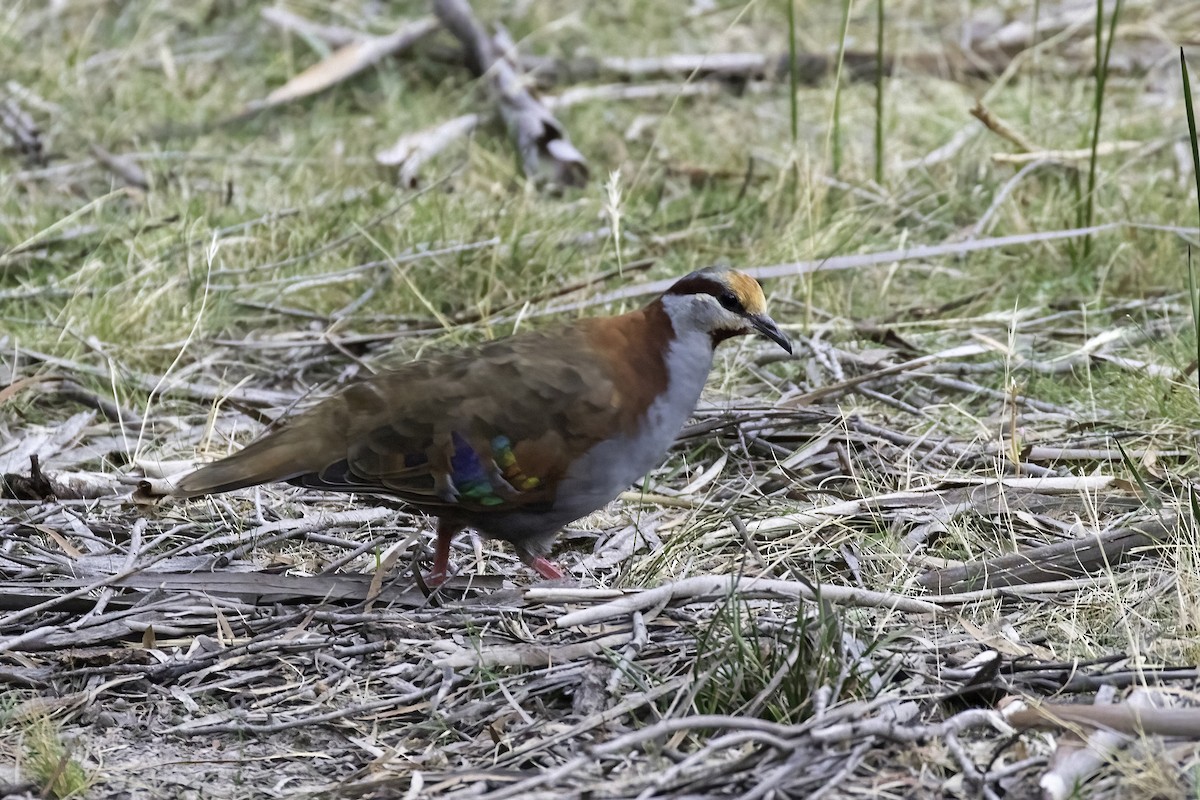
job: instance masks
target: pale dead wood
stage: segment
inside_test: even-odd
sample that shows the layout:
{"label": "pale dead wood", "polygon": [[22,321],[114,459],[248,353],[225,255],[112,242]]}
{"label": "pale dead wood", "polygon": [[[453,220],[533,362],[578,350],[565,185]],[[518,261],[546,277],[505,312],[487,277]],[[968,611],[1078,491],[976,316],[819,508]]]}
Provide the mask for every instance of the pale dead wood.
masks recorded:
{"label": "pale dead wood", "polygon": [[[349,574],[301,576],[273,575],[256,572],[234,573],[178,573],[147,571],[113,580],[112,586],[149,590],[163,590],[175,593],[192,593],[202,596],[234,597],[253,603],[285,603],[333,601],[366,601],[370,596],[370,576]],[[411,578],[404,577],[399,584],[381,587],[378,597],[382,602],[395,603],[408,607],[424,606],[428,599],[413,586]],[[80,581],[60,581],[47,585],[47,589],[63,589],[79,585]],[[447,596],[458,588],[465,588],[468,582],[464,579],[447,583]],[[498,586],[498,581],[476,580],[475,587]]]}
{"label": "pale dead wood", "polygon": [[[601,79],[638,83],[668,79],[679,90],[682,82],[705,80],[742,84],[752,81],[785,81],[794,67],[798,82],[812,86],[836,71],[837,61],[835,55],[800,52],[794,61],[789,53],[727,52],[634,57],[604,56],[565,59],[528,54],[512,54],[515,64],[541,85],[584,82]],[[261,11],[263,19],[283,30],[296,32],[337,48],[370,38],[368,34],[353,28],[318,23],[286,9],[272,7]],[[851,80],[874,80],[879,60],[873,52],[849,50],[842,55],[844,75]],[[948,61],[944,58],[924,58],[905,55],[905,66],[911,69],[932,70],[937,74],[959,74],[976,70],[960,59]],[[457,63],[470,62],[474,55],[455,52],[447,56]],[[884,63],[885,73],[891,74],[895,61],[889,56]]]}
{"label": "pale dead wood", "polygon": [[[1079,495],[1108,488],[1116,481],[1112,476],[1099,475],[1087,477],[1044,477],[1024,478],[1016,477],[963,479],[963,486],[932,487],[928,489],[894,492],[821,506],[790,514],[753,521],[746,525],[747,531],[755,537],[817,525],[841,517],[851,517],[884,511],[923,508],[952,509],[956,514],[969,509],[983,511],[995,506],[1008,489],[1017,497],[1022,493]],[[730,532],[720,527],[709,536],[713,540]]]}
{"label": "pale dead wood", "polygon": [[[438,21],[431,17],[425,17],[406,24],[386,36],[359,35],[339,45],[337,50],[328,57],[309,67],[269,94],[264,99],[248,102],[238,116],[247,116],[292,102],[316,94],[351,78],[386,58],[400,55],[439,28]],[[277,9],[272,9],[273,13],[263,12],[265,17],[274,22],[288,24],[297,23],[300,18]],[[328,37],[334,32],[342,33],[346,29],[310,28],[309,32],[319,31]]]}
{"label": "pale dead wood", "polygon": [[592,658],[630,642],[630,637],[624,633],[601,637],[585,642],[559,646],[552,646],[529,644],[490,648],[480,650],[457,648],[452,652],[434,660],[438,666],[459,669],[466,667],[542,667]]}
{"label": "pale dead wood", "polygon": [[1177,736],[1192,739],[1200,738],[1200,708],[1161,708],[1141,703],[1113,705],[1088,705],[1051,702],[1030,702],[1020,698],[1011,698],[999,708],[1005,721],[1016,729],[1043,728],[1067,728],[1104,729],[1131,736]]}
{"label": "pale dead wood", "polygon": [[143,190],[150,189],[150,180],[146,173],[135,163],[126,157],[112,153],[100,145],[94,142],[89,145],[90,151],[100,165],[128,186]]}
{"label": "pale dead wood", "polygon": [[[1191,603],[1185,550],[1146,547],[1141,562],[1099,563],[1077,577],[919,597],[952,611],[934,616],[890,608],[820,605],[796,591],[681,597],[584,627],[558,627],[564,615],[601,608],[638,587],[747,570],[792,586],[865,588],[907,597],[923,564],[954,569],[1162,520],[1149,500],[1178,504],[1190,489],[1192,432],[1154,419],[1150,430],[1125,430],[1129,417],[1045,386],[1118,369],[1159,397],[1192,387],[1164,344],[1188,333],[1185,293],[1085,309],[1028,305],[1010,313],[989,313],[988,289],[866,321],[788,300],[776,289],[771,308],[816,323],[804,332],[800,365],[725,346],[731,379],[717,382],[668,463],[605,512],[565,535],[559,557],[581,586],[537,587],[501,553],[463,541],[461,554],[492,581],[469,580],[428,596],[411,591],[407,565],[380,569],[401,552],[421,559],[421,521],[375,510],[375,500],[265,488],[204,503],[136,508],[123,501],[4,502],[0,519],[0,607],[25,617],[0,617],[0,683],[22,694],[21,713],[46,713],[105,757],[113,795],[148,762],[173,778],[206,769],[201,793],[235,784],[207,777],[236,760],[239,786],[272,785],[292,794],[359,797],[837,797],[888,790],[898,795],[1032,796],[1053,742],[1048,736],[999,730],[992,710],[996,693],[1042,698],[1156,684],[1185,695],[1197,681],[1196,669],[1170,663],[1189,644],[1144,627],[1136,604]],[[613,232],[598,227],[576,235],[540,229],[511,240],[486,233],[411,246],[397,257],[304,281],[271,272],[358,241],[341,235],[294,257],[220,267],[213,289],[254,308],[304,316],[305,331],[243,340],[228,334],[183,379],[191,385],[147,404],[145,451],[130,466],[118,459],[130,410],[59,392],[45,376],[50,369],[6,340],[0,352],[16,354],[0,400],[20,394],[31,416],[0,415],[0,448],[22,449],[26,434],[41,441],[47,476],[69,470],[101,480],[117,471],[167,475],[203,445],[222,452],[247,431],[245,417],[273,421],[312,387],[378,367],[374,347],[438,330],[446,320],[499,325],[564,302],[563,295],[611,279],[566,277],[506,308],[487,300],[439,310],[444,319],[360,315],[395,265],[508,258],[531,246],[598,249],[610,245]],[[864,187],[816,175],[851,200],[895,214],[927,249],[847,268],[885,267],[888,276],[971,281],[955,241],[928,238],[946,226],[903,186]],[[710,94],[747,79],[706,73],[694,62],[661,84],[571,88],[545,106]],[[740,229],[722,217],[665,232],[646,225],[621,241],[648,264],[679,243],[704,250]],[[263,300],[314,287],[347,290],[339,309],[311,311]],[[1097,646],[1087,627],[1114,603],[1131,605],[1128,655],[1121,631]],[[99,343],[59,369],[106,388],[112,373]],[[1041,173],[1037,167],[1013,180],[965,236],[982,234]],[[736,169],[677,162],[659,166],[669,182],[737,179]],[[95,290],[48,282],[0,292],[0,298],[41,303]],[[13,179],[58,182],[100,173],[91,161]],[[27,246],[21,267],[72,241],[66,227]],[[258,163],[254,155],[177,153],[168,161]],[[62,399],[99,411],[67,437]],[[144,570],[65,600],[71,593],[173,551]],[[1146,487],[1130,485],[1118,441],[1144,474]],[[1112,797],[1114,769],[1102,768],[1092,793]],[[261,217],[219,234],[248,237],[273,218]],[[132,373],[128,391],[155,391],[155,376]],[[931,164],[960,148],[970,133],[931,153]],[[155,152],[121,154],[143,168]],[[79,236],[109,235],[107,226],[88,226]],[[1150,227],[1110,229],[1141,238]],[[1043,248],[991,240],[987,247]],[[297,160],[261,161],[286,170]]]}
{"label": "pale dead wood", "polygon": [[[1065,731],[1059,736],[1053,757],[1046,772],[1039,778],[1039,785],[1042,789],[1046,800],[1064,800],[1103,765],[1117,750],[1128,742],[1128,738],[1116,732],[1105,730],[1095,730],[1084,736],[1077,736],[1071,731]],[[1116,699],[1116,691],[1111,687],[1102,687],[1094,699],[1094,705],[1114,703]],[[1128,702],[1135,702],[1142,692],[1136,691],[1130,694]]]}
{"label": "pale dead wood", "polygon": [[71,416],[54,426],[29,426],[20,438],[13,437],[0,444],[0,473],[19,473],[27,468],[32,457],[36,456],[44,460],[48,459],[68,446],[79,437],[96,416],[91,412],[81,412]]}
{"label": "pale dead wood", "polygon": [[[1075,239],[1107,232],[1140,227],[1168,230],[1162,226],[1152,223],[1140,223],[1112,222],[1086,227],[995,237],[955,243],[915,245],[899,249],[859,255],[833,256],[826,258],[761,266],[740,267],[750,275],[763,280],[808,274],[813,272],[858,269],[891,264],[897,262],[920,261],[1021,245],[1028,245],[1064,239]],[[532,313],[531,315],[544,315],[570,312],[627,299],[660,294],[671,286],[672,280],[662,280],[623,288],[602,294],[586,301],[551,306]],[[1177,227],[1170,230],[1184,236],[1197,236],[1200,230]]]}
{"label": "pale dead wood", "polygon": [[1046,545],[980,562],[926,573],[917,579],[918,584],[938,594],[1014,586],[1058,580],[1066,580],[1113,567],[1135,558],[1152,556],[1166,541],[1178,524],[1172,513],[1128,527],[1121,527],[1080,538]]}
{"label": "pale dead wood", "polygon": [[842,723],[820,727],[812,732],[813,738],[821,742],[856,741],[866,737],[878,737],[899,742],[917,742],[943,738],[949,733],[957,733],[974,728],[990,728],[1003,734],[1013,731],[1003,715],[994,711],[981,709],[961,712],[939,723],[924,725],[909,725],[906,720],[895,720],[883,715],[877,718]]}
{"label": "pale dead wood", "polygon": [[[938,614],[943,610],[936,604],[900,595],[825,585],[816,590],[803,583],[730,575],[726,576],[701,576],[679,580],[657,588],[626,593],[621,597],[598,606],[566,614],[554,622],[560,628],[592,624],[616,617],[626,616],[636,611],[644,612],[673,603],[709,602],[736,595],[754,595],[785,598],[801,598],[809,600],[821,599],[835,604],[881,608],[920,614]],[[538,593],[550,591],[533,589],[533,597],[554,597]]]}
{"label": "pale dead wood", "polygon": [[1086,597],[1088,592],[1123,586],[1153,577],[1153,573],[1144,572],[1123,572],[1115,576],[1099,575],[1072,579],[1054,580],[963,591],[954,593],[927,595],[926,599],[945,607],[963,606],[998,601],[1010,603],[1032,603],[1047,600],[1057,596],[1079,594]]}
{"label": "pale dead wood", "polygon": [[[285,392],[248,387],[226,386],[169,379],[165,385],[161,378],[127,369],[122,378],[130,385],[149,392],[164,393],[178,393],[198,399],[211,401],[222,400],[234,400],[247,406],[286,407],[295,400],[295,396]],[[38,362],[108,380],[110,376],[106,369],[77,361],[24,348],[17,348],[21,357]]]}
{"label": "pale dead wood", "polygon": [[[402,185],[412,187],[418,185],[422,169],[434,158],[456,143],[472,134],[485,120],[482,114],[472,113],[456,117],[420,131],[404,135],[389,147],[377,152],[375,158],[378,163],[400,168],[399,181]],[[565,109],[576,105],[595,102],[637,101],[667,97],[684,97],[709,96],[723,90],[711,84],[693,83],[680,85],[659,83],[647,85],[613,85],[577,87],[540,99],[546,108],[553,110]],[[652,237],[657,241],[665,243],[664,237]]]}
{"label": "pale dead wood", "polygon": [[279,6],[271,6],[262,9],[260,13],[263,19],[284,31],[293,32],[322,41],[331,47],[339,48],[368,37],[370,35],[353,28],[317,23],[290,10]]}
{"label": "pale dead wood", "polygon": [[465,0],[434,0],[434,11],[441,23],[463,43],[468,67],[476,75],[486,79],[519,155],[525,175],[534,181],[544,181],[556,186],[583,186],[588,179],[587,162],[570,141],[564,127],[522,82],[518,69],[506,57],[501,43],[489,37]]}
{"label": "pale dead wood", "polygon": [[574,87],[544,98],[546,105],[552,109],[563,109],[582,104],[600,102],[628,102],[650,100],[665,98],[677,98],[712,97],[724,91],[719,85],[704,83],[685,83],[681,84],[662,82],[644,84],[612,84]]}
{"label": "pale dead wood", "polygon": [[[1042,161],[1069,165],[1079,161],[1086,161],[1092,157],[1094,151],[1090,148],[1082,148],[1059,150],[1050,150],[1030,147],[1026,152],[1014,153],[995,153],[992,157],[993,162],[998,164],[1025,165]],[[1096,156],[1103,157],[1133,153],[1148,155],[1171,145],[1172,140],[1161,140],[1156,142],[1132,141],[1120,141],[1100,142],[1095,149]]]}
{"label": "pale dead wood", "polygon": [[60,379],[46,378],[50,384],[49,388],[63,398],[69,399],[96,410],[108,420],[112,422],[119,422],[132,429],[139,427],[142,423],[140,414],[133,410],[123,406],[115,401],[88,390],[72,380],[64,378]]}
{"label": "pale dead wood", "polygon": [[414,187],[418,182],[419,175],[425,164],[457,141],[472,133],[482,120],[479,114],[465,114],[442,123],[435,127],[403,136],[389,147],[376,153],[375,158],[380,165],[400,167],[399,181],[403,186]]}

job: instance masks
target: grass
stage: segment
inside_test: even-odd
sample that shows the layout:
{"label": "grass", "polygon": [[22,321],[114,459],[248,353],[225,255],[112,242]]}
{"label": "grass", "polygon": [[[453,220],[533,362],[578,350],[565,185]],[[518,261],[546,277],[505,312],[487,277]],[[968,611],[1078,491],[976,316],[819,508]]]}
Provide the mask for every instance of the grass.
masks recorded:
{"label": "grass", "polygon": [[886,684],[896,668],[885,659],[875,664],[877,648],[893,635],[867,642],[859,641],[837,611],[819,601],[811,608],[803,606],[782,609],[783,617],[743,605],[733,596],[721,605],[698,638],[692,686],[695,713],[747,715],[784,723],[797,723],[807,719],[824,705],[853,700],[869,700]]}
{"label": "grass", "polygon": [[[1186,57],[1182,49],[1180,50],[1181,75],[1190,146],[1190,152],[1194,176],[1198,192],[1197,206],[1200,210],[1200,146],[1197,142],[1197,129],[1189,71]],[[1196,348],[1196,364],[1200,368],[1200,289],[1198,289],[1192,250],[1189,246],[1187,262],[1188,292],[1192,313],[1194,341]],[[1198,388],[1200,388],[1200,369],[1197,369]]]}
{"label": "grass", "polygon": [[[196,248],[179,246],[226,226],[292,207],[301,212],[225,237],[216,269],[246,269],[305,255],[339,237],[350,236],[344,245],[300,263],[215,282],[212,306],[200,321],[200,333],[236,332],[246,326],[238,300],[262,302],[288,281],[422,245],[500,238],[500,245],[458,258],[434,259],[403,269],[421,295],[442,312],[493,300],[513,303],[569,276],[591,274],[611,266],[612,250],[551,247],[553,242],[595,226],[606,199],[598,186],[571,198],[548,201],[505,187],[517,179],[497,131],[484,131],[475,145],[446,159],[442,170],[464,165],[453,195],[433,190],[380,220],[400,199],[367,161],[372,148],[398,133],[458,111],[404,87],[420,77],[402,63],[398,75],[383,70],[353,86],[237,128],[165,144],[184,158],[149,162],[150,173],[179,188],[134,199],[121,192],[84,216],[102,221],[105,232],[86,239],[82,273],[71,252],[52,252],[41,281],[58,279],[65,290],[77,292],[40,341],[61,354],[80,352],[57,328],[115,343],[138,342],[143,347],[117,354],[153,371],[165,367],[165,346],[177,341],[197,316],[196,293],[206,274]],[[737,98],[720,98],[662,120],[656,132],[659,161],[648,172],[626,171],[627,230],[645,235],[697,228],[687,246],[648,254],[658,259],[653,275],[675,274],[715,259],[754,263],[889,246],[899,234],[922,235],[895,217],[911,208],[941,224],[970,219],[987,193],[987,179],[932,191],[948,175],[970,176],[969,168],[913,177],[917,194],[892,210],[829,195],[810,174],[800,176],[811,210],[778,193],[786,185],[770,180],[770,157],[781,140],[771,131],[784,123],[777,101],[758,102],[747,120]],[[622,142],[619,135],[638,108],[580,107],[568,119],[599,166],[648,142]],[[874,111],[865,86],[845,86],[837,149],[845,151],[843,178],[868,177],[874,143],[851,132],[871,130]],[[18,214],[24,194],[10,184],[0,235],[19,243],[79,209],[69,192],[41,190],[44,201]],[[171,119],[178,97],[135,74],[132,87],[117,81],[115,108],[130,106],[128,122],[141,118],[140,105],[156,106],[152,121]],[[372,276],[289,294],[292,305],[319,315],[351,303]],[[237,97],[257,97],[281,77],[275,48],[264,48],[232,64],[255,78],[235,83]],[[831,297],[819,301],[836,313],[859,317],[879,312],[878,300],[840,276],[823,280]],[[1049,185],[1020,194],[1029,228],[1059,226],[1068,218],[1053,213],[1066,202]],[[936,145],[939,105],[911,131],[885,131],[908,158]],[[411,291],[388,291],[368,306],[363,317],[429,313]],[[226,106],[224,83],[189,98],[192,117]],[[668,173],[672,164],[732,173],[697,187]],[[828,123],[817,102],[805,102],[807,145],[820,143]],[[1041,126],[1069,133],[1053,117],[1075,102],[1047,91]],[[738,205],[733,204],[747,157],[755,157],[761,177]],[[145,314],[118,315],[112,292],[143,299]],[[397,111],[379,121],[355,100],[360,96],[375,97]],[[904,286],[913,299],[935,300],[936,286],[917,278]],[[46,320],[54,309],[30,302],[14,322]],[[344,205],[318,200],[353,188],[368,194]],[[106,131],[80,131],[80,139],[122,140],[110,122]],[[295,321],[272,315],[255,326],[287,330]],[[204,161],[188,158],[217,140],[223,143]],[[83,107],[70,109],[72,119],[106,117]],[[927,99],[918,91],[897,101],[921,108]],[[1043,272],[1030,275],[1035,291],[1054,279]],[[535,244],[503,252],[532,233]],[[981,259],[974,271],[986,276],[991,259]],[[1012,216],[998,232],[1024,227]],[[701,130],[690,122],[697,115],[712,121]],[[705,221],[734,227],[704,232]],[[372,239],[352,235],[358,225],[372,232]],[[51,125],[51,141],[69,146]],[[826,89],[806,90],[817,100]],[[53,95],[54,102],[83,99]],[[249,146],[253,159],[237,158]],[[976,148],[964,160],[984,155]],[[1125,213],[1145,217],[1133,206]]]}
{"label": "grass", "polygon": [[[1092,117],[1093,121],[1089,145],[1091,150],[1088,165],[1088,176],[1086,192],[1082,201],[1081,227],[1092,225],[1094,220],[1098,162],[1097,149],[1099,147],[1105,97],[1105,89],[1108,77],[1112,48],[1121,14],[1122,6],[1121,0],[1117,0],[1110,16],[1107,40],[1104,36],[1104,2],[1097,2],[1094,39],[1095,47],[1095,67],[1093,111]],[[1091,237],[1084,239],[1083,256],[1085,260],[1091,252]]]}
{"label": "grass", "polygon": [[89,771],[77,761],[68,745],[64,742],[60,726],[48,716],[37,714],[17,714],[18,702],[12,695],[0,694],[0,760],[12,763],[15,776],[34,785],[41,796],[57,800],[84,797],[97,778],[96,773]]}
{"label": "grass", "polygon": [[[154,0],[126,4],[17,2],[0,10],[0,49],[17,54],[4,79],[42,129],[49,161],[0,152],[0,377],[66,372],[97,393],[152,419],[142,439],[106,456],[105,470],[141,455],[192,458],[202,442],[194,427],[211,409],[172,391],[151,392],[163,376],[198,377],[294,394],[342,381],[358,358],[375,364],[546,323],[527,313],[545,307],[565,285],[599,280],[567,300],[642,281],[659,280],[719,261],[746,267],[941,243],[974,237],[973,227],[999,201],[984,236],[1021,234],[1125,219],[1147,225],[1191,225],[1197,219],[1194,180],[1177,164],[1173,149],[1186,120],[1194,123],[1185,71],[1186,109],[1174,100],[1178,76],[1153,69],[1148,75],[1124,71],[1121,48],[1143,41],[1137,31],[1174,29],[1195,23],[1188,11],[1130,1],[1041,49],[1008,76],[937,75],[920,65],[965,23],[962,7],[900,0],[853,3],[472,3],[482,18],[502,20],[523,52],[565,58],[750,50],[790,56],[787,80],[691,99],[583,104],[559,114],[591,166],[588,186],[561,194],[539,193],[525,183],[499,124],[449,149],[411,190],[397,186],[371,155],[399,137],[479,107],[482,94],[461,69],[426,52],[385,63],[345,86],[240,123],[217,125],[241,104],[264,96],[321,56],[304,37],[282,34],[259,20],[257,5],[211,0],[186,7]],[[923,354],[982,340],[995,346],[985,354],[961,360],[970,377],[985,388],[1022,393],[1073,410],[1070,421],[1013,420],[1011,403],[988,396],[963,396],[927,407],[918,386],[895,388],[895,395],[929,413],[921,421],[865,394],[843,395],[839,413],[1019,451],[1024,444],[1117,438],[1126,452],[1144,448],[1192,453],[1200,426],[1195,377],[1179,377],[1200,352],[1200,311],[1188,245],[1176,233],[1142,227],[1067,241],[775,280],[766,286],[775,317],[812,341],[800,361],[755,365],[753,346],[727,346],[718,359],[710,396],[772,402],[790,385],[832,383],[836,357],[810,357],[823,341],[855,353],[884,352],[868,327],[901,337]],[[806,503],[875,495],[930,484],[947,477],[924,468],[919,456],[895,453],[894,463],[850,459],[814,485],[757,497],[739,454],[754,449],[733,435],[681,448],[646,487],[683,485],[720,453],[732,453],[720,481],[703,490],[708,506],[677,513],[659,551],[632,555],[610,579],[621,586],[647,584],[744,562],[737,538],[711,545],[730,511],[749,519],[786,514]],[[695,697],[697,710],[730,713],[755,704],[755,712],[788,722],[802,717],[814,689],[834,681],[845,660],[831,619],[789,618],[784,624],[731,605],[719,613],[697,657],[727,670]],[[1015,624],[1013,648],[1073,659],[1128,648],[1146,660],[1195,659],[1192,570],[1178,569],[1179,596],[1145,600],[1145,584],[1117,585],[1039,607],[1013,624],[999,606],[981,605],[963,611],[979,642]],[[765,560],[782,574],[847,580],[846,553],[861,558],[860,579],[868,586],[904,590],[913,570],[899,544],[907,531],[883,524],[839,521],[759,541]],[[966,113],[978,97],[1048,150],[1088,147],[1087,158],[1024,173],[993,158],[1012,146],[979,127]],[[961,516],[946,525],[930,557],[990,557],[1026,542],[1001,520]],[[424,6],[339,0],[294,9],[327,23],[383,32]],[[1198,475],[1195,455],[1068,467],[1109,471],[1155,492]],[[23,391],[4,401],[5,433],[17,435],[35,425],[54,425],[79,409],[49,395]],[[1123,372],[1083,358],[1067,370],[1038,369],[1071,357],[1095,337],[1120,329],[1133,341],[1117,350],[1165,369]],[[378,337],[372,344],[320,351],[319,359],[285,359],[255,345],[300,336]],[[149,176],[150,190],[125,187],[89,157],[89,144],[132,158]],[[844,56],[885,46],[898,59],[892,75],[857,81]],[[797,60],[805,52],[834,58],[836,72],[813,85],[799,81]],[[34,735],[45,786],[64,753],[51,729]],[[941,162],[920,163],[964,130],[964,143]],[[1103,142],[1140,141],[1144,150],[1104,156]],[[64,361],[57,367],[13,358],[17,347]],[[755,701],[780,674],[786,700]],[[1042,20],[1048,13],[1038,2],[1014,12],[1014,18]],[[58,780],[68,795],[81,780],[68,766]],[[847,634],[874,643],[871,632],[854,622]],[[1178,564],[1195,564],[1194,541]],[[840,697],[868,697],[861,684]],[[218,425],[214,449],[228,446]]]}

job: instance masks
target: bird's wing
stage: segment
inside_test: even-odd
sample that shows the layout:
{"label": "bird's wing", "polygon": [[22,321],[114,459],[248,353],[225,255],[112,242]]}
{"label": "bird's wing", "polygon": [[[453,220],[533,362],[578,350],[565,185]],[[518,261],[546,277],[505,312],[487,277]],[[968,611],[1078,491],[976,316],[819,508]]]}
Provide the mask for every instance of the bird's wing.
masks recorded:
{"label": "bird's wing", "polygon": [[621,424],[621,402],[605,360],[578,357],[586,335],[577,325],[545,334],[525,335],[418,362],[353,385],[292,422],[292,447],[319,447],[317,466],[289,479],[309,487],[388,493],[435,514],[450,508],[476,513],[551,504],[557,483],[575,459],[598,442],[612,435]]}

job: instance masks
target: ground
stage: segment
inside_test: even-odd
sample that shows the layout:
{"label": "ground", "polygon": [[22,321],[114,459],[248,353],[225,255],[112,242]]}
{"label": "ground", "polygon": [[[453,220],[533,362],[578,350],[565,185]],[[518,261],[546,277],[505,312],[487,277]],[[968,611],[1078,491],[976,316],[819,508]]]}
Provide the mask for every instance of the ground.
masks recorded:
{"label": "ground", "polygon": [[[1195,796],[1199,585],[1196,579],[1197,316],[1190,250],[1200,216],[1179,54],[1199,65],[1200,3],[1089,3],[923,4],[875,3],[472,3],[489,32],[497,26],[590,173],[581,187],[526,173],[495,108],[491,78],[473,76],[455,38],[433,23],[405,49],[349,75],[347,52],[318,69],[329,87],[295,99],[293,80],[351,38],[388,35],[428,15],[425,4],[65,1],[0,8],[0,48],[11,54],[0,91],[0,610],[0,797],[736,797]],[[431,594],[413,579],[431,560],[431,521],[384,500],[269,486],[187,504],[158,498],[167,476],[233,450],[300,406],[388,364],[568,318],[618,312],[648,301],[674,278],[712,262],[734,265],[761,278],[772,314],[798,343],[795,358],[750,338],[723,344],[703,402],[660,469],[560,537],[554,554],[568,578],[542,583],[503,545],[461,537],[452,584]],[[1090,766],[1075,752],[1096,708],[1127,715]],[[376,156],[437,128],[444,148],[421,163],[381,164]],[[462,136],[437,126],[477,113]],[[704,55],[704,64],[639,60]]]}

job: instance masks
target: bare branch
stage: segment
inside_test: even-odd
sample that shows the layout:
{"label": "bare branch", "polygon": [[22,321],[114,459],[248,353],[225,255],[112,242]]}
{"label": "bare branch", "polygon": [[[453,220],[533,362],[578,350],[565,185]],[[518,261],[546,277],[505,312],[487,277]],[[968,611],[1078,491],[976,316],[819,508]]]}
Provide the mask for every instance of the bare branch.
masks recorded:
{"label": "bare branch", "polygon": [[476,19],[466,0],[434,0],[434,10],[443,25],[463,43],[468,66],[475,75],[487,78],[494,98],[516,147],[525,174],[532,180],[558,186],[583,186],[589,177],[586,161],[571,142],[564,128],[548,109],[523,83],[516,66],[500,54],[501,48],[486,32]]}

